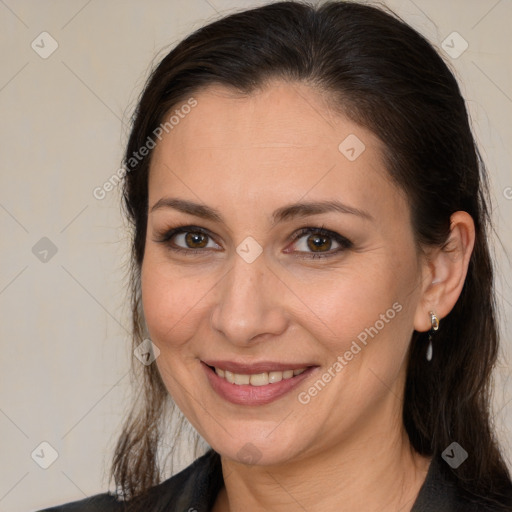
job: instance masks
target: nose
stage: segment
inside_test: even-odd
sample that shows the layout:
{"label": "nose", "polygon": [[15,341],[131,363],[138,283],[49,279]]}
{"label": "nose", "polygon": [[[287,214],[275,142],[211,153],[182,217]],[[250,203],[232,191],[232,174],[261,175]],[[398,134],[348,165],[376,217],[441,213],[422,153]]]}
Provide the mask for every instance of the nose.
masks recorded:
{"label": "nose", "polygon": [[237,254],[234,257],[233,266],[219,283],[211,317],[211,323],[212,329],[217,330],[231,343],[238,346],[248,346],[282,334],[286,330],[288,323],[285,304],[286,296],[284,292],[286,288],[274,271],[269,268],[263,254],[250,264]]}

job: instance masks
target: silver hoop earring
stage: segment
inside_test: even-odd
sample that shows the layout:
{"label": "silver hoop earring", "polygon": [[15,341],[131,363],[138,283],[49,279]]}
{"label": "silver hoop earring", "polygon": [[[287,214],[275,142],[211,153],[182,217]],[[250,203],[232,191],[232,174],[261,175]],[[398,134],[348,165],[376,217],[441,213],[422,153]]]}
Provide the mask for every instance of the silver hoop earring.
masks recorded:
{"label": "silver hoop earring", "polygon": [[435,313],[431,311],[429,312],[431,319],[431,328],[428,335],[428,340],[429,338],[426,354],[426,358],[429,363],[432,359],[433,353],[432,334],[438,330],[439,328],[439,320]]}

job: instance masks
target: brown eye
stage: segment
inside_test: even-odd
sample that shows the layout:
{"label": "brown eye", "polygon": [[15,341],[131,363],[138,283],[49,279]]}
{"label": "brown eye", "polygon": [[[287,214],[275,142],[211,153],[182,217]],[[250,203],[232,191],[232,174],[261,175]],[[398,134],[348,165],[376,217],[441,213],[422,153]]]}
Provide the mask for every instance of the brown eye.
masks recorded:
{"label": "brown eye", "polygon": [[313,234],[315,235],[310,235],[307,239],[307,243],[308,247],[314,252],[318,249],[322,252],[331,248],[332,242],[328,236]]}
{"label": "brown eye", "polygon": [[[333,256],[353,246],[351,241],[335,232],[327,230],[323,228],[303,228],[297,232],[294,238],[294,245],[298,250],[293,252],[305,253],[305,258],[316,258]],[[333,243],[338,245],[331,251]]]}
{"label": "brown eye", "polygon": [[185,242],[188,247],[193,249],[196,248],[204,248],[207,244],[207,240],[208,236],[203,233],[197,232],[186,232],[184,239]]}
{"label": "brown eye", "polygon": [[206,253],[206,250],[211,248],[216,249],[219,247],[205,230],[196,226],[181,226],[169,230],[159,236],[155,241],[166,245],[170,249],[177,252],[181,252],[193,254]]}

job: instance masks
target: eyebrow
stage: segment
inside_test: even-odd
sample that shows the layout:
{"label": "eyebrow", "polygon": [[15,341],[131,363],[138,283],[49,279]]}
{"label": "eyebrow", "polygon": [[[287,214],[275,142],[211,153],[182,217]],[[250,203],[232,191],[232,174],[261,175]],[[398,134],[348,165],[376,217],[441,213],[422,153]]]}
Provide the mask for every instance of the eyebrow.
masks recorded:
{"label": "eyebrow", "polygon": [[[369,221],[374,221],[374,218],[366,211],[344,204],[337,200],[327,200],[329,201],[300,202],[284,206],[274,211],[272,215],[273,224],[297,218],[301,218],[313,215],[332,212],[355,215]],[[170,208],[195,216],[215,222],[221,223],[225,223],[222,214],[218,211],[208,206],[191,201],[182,199],[165,197],[158,200],[151,208],[150,212],[163,208]]]}

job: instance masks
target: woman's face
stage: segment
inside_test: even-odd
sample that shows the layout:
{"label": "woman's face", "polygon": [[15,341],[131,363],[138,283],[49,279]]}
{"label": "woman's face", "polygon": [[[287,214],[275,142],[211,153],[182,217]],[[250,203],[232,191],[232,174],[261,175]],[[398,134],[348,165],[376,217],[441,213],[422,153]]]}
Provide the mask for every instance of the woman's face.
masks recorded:
{"label": "woman's face", "polygon": [[[165,134],[154,150],[149,177],[149,210],[147,236],[142,272],[142,295],[145,316],[152,342],[161,350],[156,362],[169,393],[195,428],[216,451],[229,458],[262,464],[283,463],[349,445],[354,447],[378,433],[389,441],[390,432],[400,432],[406,356],[420,298],[423,266],[415,247],[408,206],[402,193],[390,182],[383,161],[383,144],[375,135],[341,115],[333,113],[317,91],[305,85],[278,82],[244,98],[216,85],[194,95],[197,104]],[[188,226],[173,234],[169,231],[179,226]]]}

